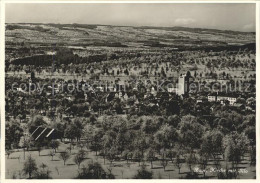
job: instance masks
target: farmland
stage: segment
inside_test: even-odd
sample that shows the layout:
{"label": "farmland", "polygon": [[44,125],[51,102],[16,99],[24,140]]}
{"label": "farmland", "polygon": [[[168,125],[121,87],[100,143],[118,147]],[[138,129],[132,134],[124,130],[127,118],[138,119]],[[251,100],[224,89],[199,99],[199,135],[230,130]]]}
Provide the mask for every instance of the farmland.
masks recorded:
{"label": "farmland", "polygon": [[[6,98],[6,169],[5,174],[8,179],[39,179],[43,178],[64,179],[78,178],[83,179],[115,178],[164,179],[255,179],[256,163],[255,113],[256,105],[255,95],[256,91],[255,84],[256,78],[255,33],[224,30],[180,27],[147,27],[77,24],[42,24],[24,23],[22,24],[6,24],[6,76],[5,80]],[[34,170],[28,169],[28,164],[34,167]],[[196,90],[191,89],[195,84]],[[94,169],[99,171],[93,174]]]}

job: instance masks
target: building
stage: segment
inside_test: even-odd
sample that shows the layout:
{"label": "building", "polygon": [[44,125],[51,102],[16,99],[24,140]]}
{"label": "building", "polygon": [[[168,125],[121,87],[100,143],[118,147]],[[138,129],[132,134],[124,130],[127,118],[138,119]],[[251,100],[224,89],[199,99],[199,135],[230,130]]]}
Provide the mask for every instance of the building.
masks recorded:
{"label": "building", "polygon": [[199,103],[203,103],[208,101],[209,100],[205,97],[201,97],[197,98],[196,102]]}
{"label": "building", "polygon": [[157,94],[157,92],[153,86],[151,89],[151,94],[154,96],[158,95]]}
{"label": "building", "polygon": [[181,73],[178,79],[178,90],[177,94],[179,95],[183,95],[187,93],[189,93],[189,88],[190,82],[191,84],[194,80],[193,76],[192,78],[190,73],[189,71],[185,74],[183,73],[182,75]]}
{"label": "building", "polygon": [[223,103],[224,105],[224,101],[229,101],[230,106],[231,105],[235,105],[233,104],[235,103],[237,98],[236,97],[228,96],[217,96],[217,101],[220,101],[222,105]]}
{"label": "building", "polygon": [[34,141],[39,141],[39,140],[41,141],[46,140],[61,139],[62,137],[62,136],[61,132],[60,132],[55,129],[45,127],[41,127],[39,126],[37,127],[31,127],[30,130],[29,130]]}
{"label": "building", "polygon": [[185,94],[185,80],[186,74],[181,74],[178,79],[178,88],[177,93],[178,95],[182,95]]}
{"label": "building", "polygon": [[224,104],[226,100],[227,101],[228,101],[230,105],[234,105],[234,104],[237,100],[237,96],[229,94],[225,94],[211,93],[213,94],[209,94],[208,97],[208,101],[211,102],[217,102],[217,101],[221,103],[222,104]]}
{"label": "building", "polygon": [[246,108],[246,106],[242,104],[235,103],[233,106],[238,109],[241,110],[245,110]]}
{"label": "building", "polygon": [[170,93],[176,93],[177,95],[178,91],[178,88],[173,87],[169,87],[168,89],[167,87],[167,91]]}

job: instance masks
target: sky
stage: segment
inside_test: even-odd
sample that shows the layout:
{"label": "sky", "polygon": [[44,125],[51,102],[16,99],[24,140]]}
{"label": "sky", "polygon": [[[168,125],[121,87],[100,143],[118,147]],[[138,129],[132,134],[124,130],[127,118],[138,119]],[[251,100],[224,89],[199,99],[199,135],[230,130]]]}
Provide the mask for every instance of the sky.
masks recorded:
{"label": "sky", "polygon": [[208,28],[226,30],[230,30],[250,32],[255,32],[255,4],[251,3],[246,4],[244,3],[222,3],[214,4],[210,3],[206,4],[176,3],[144,3],[132,3],[128,4],[124,3],[85,3],[81,4],[73,3],[56,4],[50,3],[17,3],[15,4],[11,3],[6,5],[6,23],[70,23],[91,24],[114,25],[139,26],[163,26],[167,27],[178,26],[198,28]]}

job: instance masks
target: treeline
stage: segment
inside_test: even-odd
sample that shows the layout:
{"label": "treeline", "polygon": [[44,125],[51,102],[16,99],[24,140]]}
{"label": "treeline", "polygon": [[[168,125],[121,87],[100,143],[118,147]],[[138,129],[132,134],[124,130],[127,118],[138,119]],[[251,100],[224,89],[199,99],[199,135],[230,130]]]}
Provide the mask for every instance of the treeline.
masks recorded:
{"label": "treeline", "polygon": [[6,25],[6,30],[10,30],[23,29],[32,30],[42,32],[46,32],[50,31],[50,29],[42,28],[44,27],[38,26],[33,27],[31,26],[22,25],[8,24],[10,25]]}
{"label": "treeline", "polygon": [[61,64],[67,65],[72,63],[75,64],[82,64],[87,63],[100,62],[106,60],[107,60],[107,54],[104,54],[90,55],[86,57],[79,57],[78,55],[74,55],[72,51],[67,51],[69,50],[63,51],[59,50],[56,55],[38,55],[29,57],[21,58],[16,59],[12,61],[12,64],[15,65],[25,65],[44,66],[51,66],[54,62],[56,66],[63,65]]}
{"label": "treeline", "polygon": [[154,29],[170,31],[184,31],[196,33],[205,34],[210,34],[208,33],[215,34],[231,34],[235,35],[240,34],[247,35],[251,34],[255,35],[255,32],[243,32],[227,30],[209,29],[201,28],[197,28],[181,27],[177,26],[173,27],[162,27],[146,26],[143,26],[135,28],[138,29]]}
{"label": "treeline", "polygon": [[14,65],[27,65],[44,66],[50,66],[52,64],[53,60],[53,56],[51,55],[36,55],[34,56],[33,56],[21,58],[16,59],[11,62]]}

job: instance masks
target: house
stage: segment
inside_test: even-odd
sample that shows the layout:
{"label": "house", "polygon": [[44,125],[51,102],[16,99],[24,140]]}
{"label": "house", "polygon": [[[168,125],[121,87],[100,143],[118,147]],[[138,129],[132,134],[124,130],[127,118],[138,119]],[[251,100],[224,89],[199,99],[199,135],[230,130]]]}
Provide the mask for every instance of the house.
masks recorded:
{"label": "house", "polygon": [[128,96],[126,92],[124,96],[123,95],[124,100],[128,100],[129,97]]}
{"label": "house", "polygon": [[215,95],[208,95],[208,100],[209,102],[213,102],[217,101],[217,96]]}
{"label": "house", "polygon": [[109,92],[105,97],[105,102],[109,102],[112,101],[115,97],[115,92]]}
{"label": "house", "polygon": [[60,132],[55,129],[46,127],[42,127],[38,126],[39,127],[31,127],[29,130],[30,134],[34,141],[45,140],[61,139],[62,137],[62,133]]}
{"label": "house", "polygon": [[201,97],[197,98],[196,102],[199,103],[207,102],[208,100],[208,98],[206,97]]}
{"label": "house", "polygon": [[231,105],[234,105],[235,101],[236,103],[237,98],[232,96],[217,96],[217,101],[220,101],[223,105],[224,103],[224,101],[229,101],[230,106]]}
{"label": "house", "polygon": [[151,89],[151,94],[154,96],[158,95],[157,94],[157,92],[153,86]]}
{"label": "house", "polygon": [[233,106],[238,109],[243,110],[246,108],[244,104],[235,103]]}
{"label": "house", "polygon": [[123,92],[119,92],[118,94],[118,98],[122,98],[123,94]]}
{"label": "house", "polygon": [[237,97],[238,96],[231,94],[227,94],[211,93],[213,94],[209,94],[208,97],[208,101],[211,102],[221,102],[221,104],[225,104],[225,101],[228,101],[230,105],[234,105],[235,101],[236,103]]}
{"label": "house", "polygon": [[157,94],[156,99],[158,101],[163,100],[161,99],[165,100],[168,100],[169,98],[169,93],[167,92],[161,92]]}
{"label": "house", "polygon": [[178,88],[172,87],[168,87],[167,90],[169,93],[178,93]]}
{"label": "house", "polygon": [[75,100],[75,96],[71,94],[67,94],[67,96],[65,98],[70,101],[74,101]]}
{"label": "house", "polygon": [[246,105],[246,110],[250,111],[254,111],[253,110],[251,107],[247,106]]}
{"label": "house", "polygon": [[88,100],[88,96],[85,92],[84,96],[85,100]]}
{"label": "house", "polygon": [[126,105],[123,109],[123,113],[125,114],[129,114],[131,107],[127,105],[127,107]]}
{"label": "house", "polygon": [[139,100],[137,98],[136,101],[134,103],[135,105],[139,105]]}

